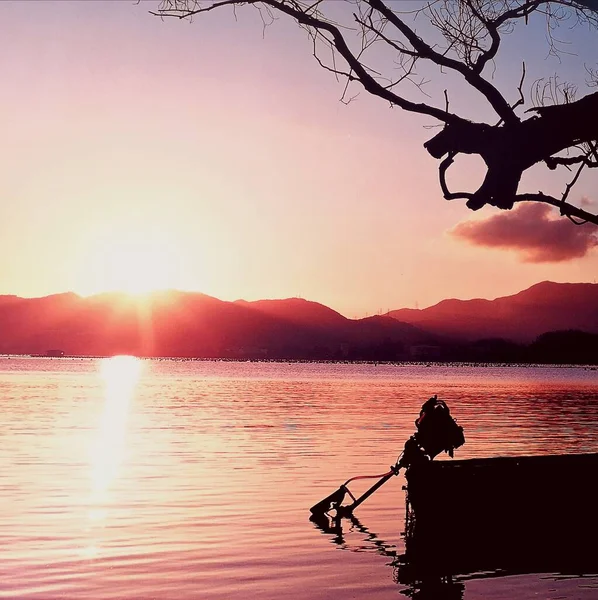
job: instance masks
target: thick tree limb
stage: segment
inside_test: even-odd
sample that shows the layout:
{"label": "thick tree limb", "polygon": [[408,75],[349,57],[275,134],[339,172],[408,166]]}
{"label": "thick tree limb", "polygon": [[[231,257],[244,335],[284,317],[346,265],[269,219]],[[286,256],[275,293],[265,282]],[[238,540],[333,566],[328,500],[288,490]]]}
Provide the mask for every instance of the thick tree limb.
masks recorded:
{"label": "thick tree limb", "polygon": [[560,165],[567,166],[582,163],[591,168],[595,168],[598,167],[598,162],[594,162],[586,155],[581,156],[569,157],[552,157],[545,159],[545,161],[549,169],[554,170]]}
{"label": "thick tree limb", "polygon": [[477,191],[461,198],[467,198],[467,206],[475,211],[487,204],[506,209],[512,208],[516,198],[519,182],[524,171],[540,161],[550,161],[552,156],[581,143],[590,143],[598,138],[598,91],[570,104],[535,109],[540,115],[515,124],[498,127],[473,123],[448,125],[424,145],[433,158],[440,158],[445,155],[452,157],[459,153],[476,154],[482,157],[488,168],[484,181]]}

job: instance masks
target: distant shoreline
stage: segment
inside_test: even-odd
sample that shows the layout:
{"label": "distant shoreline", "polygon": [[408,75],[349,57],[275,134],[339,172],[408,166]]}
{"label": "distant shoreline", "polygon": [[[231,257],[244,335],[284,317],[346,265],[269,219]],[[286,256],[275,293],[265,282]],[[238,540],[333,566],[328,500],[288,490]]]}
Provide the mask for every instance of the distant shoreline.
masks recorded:
{"label": "distant shoreline", "polygon": [[550,367],[555,368],[579,368],[598,371],[598,365],[591,363],[552,363],[528,362],[458,361],[405,361],[337,360],[314,359],[258,358],[249,359],[229,358],[198,357],[154,356],[140,356],[125,354],[95,355],[77,355],[49,356],[42,354],[0,354],[0,358],[14,358],[21,359],[26,358],[52,360],[97,360],[113,358],[117,356],[132,356],[140,360],[187,362],[214,362],[245,363],[328,364],[335,365],[348,364],[346,365],[397,366],[452,367],[501,368],[517,367],[534,368]]}

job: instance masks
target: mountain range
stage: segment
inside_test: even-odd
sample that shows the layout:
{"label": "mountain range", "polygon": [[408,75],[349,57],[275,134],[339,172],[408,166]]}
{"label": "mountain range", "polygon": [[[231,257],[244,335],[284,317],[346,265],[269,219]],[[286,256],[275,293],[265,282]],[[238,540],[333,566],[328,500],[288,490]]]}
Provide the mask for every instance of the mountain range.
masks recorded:
{"label": "mountain range", "polygon": [[598,334],[598,284],[584,283],[555,283],[546,281],[535,285],[514,295],[488,300],[481,299],[463,300],[449,299],[425,309],[402,309],[390,311],[387,315],[396,319],[422,328],[439,335],[468,340],[488,338],[502,338],[527,344],[545,332],[557,330],[579,330]]}
{"label": "mountain range", "polygon": [[381,344],[413,345],[434,342],[435,336],[385,315],[356,320],[349,319],[323,305],[301,299],[226,302],[200,293],[168,291],[151,294],[143,299],[117,293],[103,294],[84,298],[72,293],[29,299],[6,296],[0,297],[0,353],[41,354],[58,350],[68,355],[104,355],[125,353],[146,356],[207,357],[216,358],[328,358],[331,352],[348,356],[350,349],[359,348],[362,353]]}
{"label": "mountain range", "polygon": [[157,292],[141,299],[118,293],[108,293],[84,298],[72,293],[29,299],[0,295],[0,353],[28,354],[107,355],[124,353],[145,356],[254,359],[260,358],[394,360],[425,358],[457,359],[488,350],[488,345],[478,341],[501,337],[502,342],[490,344],[492,350],[518,356],[516,349],[551,331],[574,330],[598,336],[598,284],[563,284],[543,282],[512,296],[490,300],[446,300],[423,310],[401,309],[382,315],[360,319],[349,319],[322,304],[301,299],[226,302],[200,293],[173,291]]}

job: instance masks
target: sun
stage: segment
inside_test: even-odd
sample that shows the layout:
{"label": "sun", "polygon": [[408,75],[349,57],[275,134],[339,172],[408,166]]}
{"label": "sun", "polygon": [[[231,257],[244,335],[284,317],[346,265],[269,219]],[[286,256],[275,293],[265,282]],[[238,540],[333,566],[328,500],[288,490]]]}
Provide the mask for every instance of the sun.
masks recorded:
{"label": "sun", "polygon": [[126,243],[120,244],[104,250],[102,275],[105,281],[105,288],[136,294],[143,294],[160,289],[164,289],[173,286],[172,275],[172,258],[165,249],[151,244],[135,243]]}
{"label": "sun", "polygon": [[104,292],[118,291],[134,295],[143,295],[155,291],[182,287],[183,271],[183,261],[182,254],[176,244],[163,233],[147,231],[131,231],[118,235],[104,235],[92,240],[87,253],[82,256],[78,290],[83,296]]}

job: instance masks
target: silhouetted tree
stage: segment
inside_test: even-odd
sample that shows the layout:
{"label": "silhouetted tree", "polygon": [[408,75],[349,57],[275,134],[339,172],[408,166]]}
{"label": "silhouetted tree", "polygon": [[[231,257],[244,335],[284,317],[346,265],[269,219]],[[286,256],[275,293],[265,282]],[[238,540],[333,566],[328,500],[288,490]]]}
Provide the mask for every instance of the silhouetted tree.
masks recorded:
{"label": "silhouetted tree", "polygon": [[[164,17],[188,18],[222,8],[250,5],[258,10],[265,25],[272,23],[279,12],[292,18],[308,33],[313,44],[313,55],[321,66],[346,81],[342,100],[348,101],[347,86],[356,81],[368,92],[404,110],[432,117],[443,125],[443,129],[423,145],[439,162],[440,187],[446,200],[464,199],[469,208],[477,210],[487,204],[510,210],[517,202],[532,201],[550,204],[575,223],[598,222],[598,215],[569,202],[571,190],[584,169],[598,167],[598,91],[591,92],[591,87],[598,87],[598,66],[586,65],[589,93],[577,100],[575,86],[553,77],[525,86],[526,70],[523,61],[517,101],[511,103],[492,81],[492,70],[504,36],[512,32],[517,25],[541,18],[545,20],[550,53],[559,54],[559,43],[553,34],[560,25],[598,27],[598,0],[430,0],[408,11],[405,3],[388,0],[346,0],[342,3],[318,0],[163,0],[154,14]],[[479,94],[496,115],[491,122],[479,122],[451,110],[446,89],[441,106],[407,99],[408,86],[415,86],[423,91],[426,81],[415,69],[427,65],[453,73]],[[447,170],[461,153],[482,157],[487,169],[483,182],[476,191],[451,191],[446,180]],[[519,191],[522,173],[539,163],[551,170],[566,168],[572,171],[570,181],[558,195],[552,195],[544,191]],[[524,89],[529,89],[532,106],[525,111]],[[386,51],[386,60],[380,61],[379,47]],[[424,25],[416,31],[416,23]]]}
{"label": "silhouetted tree", "polygon": [[594,364],[598,363],[598,335],[575,330],[547,332],[538,337],[529,348],[529,354],[532,360],[543,363],[551,363]]}

